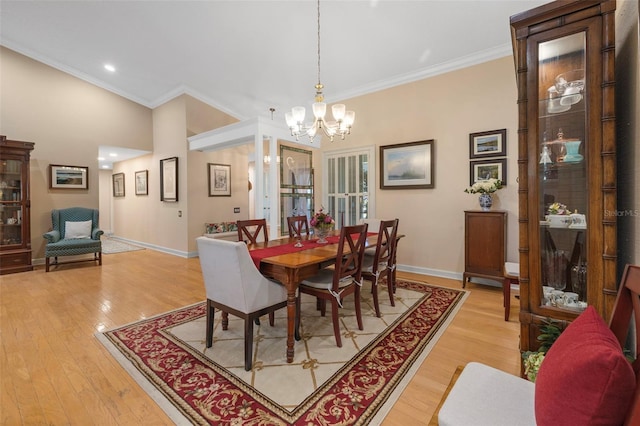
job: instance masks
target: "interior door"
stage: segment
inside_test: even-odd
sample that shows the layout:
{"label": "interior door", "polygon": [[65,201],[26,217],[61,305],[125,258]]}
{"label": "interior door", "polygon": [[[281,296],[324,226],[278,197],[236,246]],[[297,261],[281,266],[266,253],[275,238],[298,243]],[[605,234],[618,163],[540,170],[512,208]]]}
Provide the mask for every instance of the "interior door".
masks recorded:
{"label": "interior door", "polygon": [[372,217],[374,210],[374,193],[370,193],[371,183],[375,182],[375,161],[373,147],[367,147],[354,150],[325,153],[325,168],[323,189],[325,202],[324,206],[335,219],[337,228],[357,224],[363,219]]}

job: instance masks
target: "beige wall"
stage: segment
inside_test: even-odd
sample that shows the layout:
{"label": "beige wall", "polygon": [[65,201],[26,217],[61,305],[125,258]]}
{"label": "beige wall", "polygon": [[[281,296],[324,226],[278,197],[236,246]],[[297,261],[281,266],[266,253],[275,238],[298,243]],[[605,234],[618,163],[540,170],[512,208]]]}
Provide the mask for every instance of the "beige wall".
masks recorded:
{"label": "beige wall", "polygon": [[399,250],[398,261],[403,268],[440,275],[460,275],[464,268],[464,210],[478,208],[478,196],[462,192],[469,186],[469,133],[506,128],[508,145],[507,187],[497,192],[494,198],[494,208],[508,210],[508,261],[518,261],[517,212],[517,100],[513,58],[505,58],[345,101],[348,108],[356,111],[356,120],[352,134],[346,141],[334,142],[322,141],[322,151],[329,151],[347,147],[376,145],[375,171],[379,171],[378,146],[431,139],[435,139],[435,188],[415,190],[379,190],[379,177],[376,183],[376,218],[400,218],[400,231],[406,235]]}
{"label": "beige wall", "polygon": [[[107,145],[148,150],[152,149],[151,111],[147,108],[7,49],[0,47],[0,133],[11,139],[30,141],[36,143],[31,158],[31,233],[34,258],[42,258],[44,254],[44,240],[41,235],[51,228],[50,210],[72,206],[99,208],[98,145]],[[49,164],[84,166],[89,167],[88,190],[49,190],[48,168]]]}

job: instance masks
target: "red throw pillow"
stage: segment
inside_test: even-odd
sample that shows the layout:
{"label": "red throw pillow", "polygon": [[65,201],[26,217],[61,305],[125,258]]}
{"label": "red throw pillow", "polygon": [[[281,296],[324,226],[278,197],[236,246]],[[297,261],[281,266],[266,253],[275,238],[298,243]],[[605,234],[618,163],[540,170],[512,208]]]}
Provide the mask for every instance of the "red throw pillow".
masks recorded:
{"label": "red throw pillow", "polygon": [[623,354],[617,339],[593,307],[589,306],[582,314],[565,329],[547,353],[540,367],[535,384],[535,417],[538,425],[622,425],[635,390],[635,375],[631,366]]}

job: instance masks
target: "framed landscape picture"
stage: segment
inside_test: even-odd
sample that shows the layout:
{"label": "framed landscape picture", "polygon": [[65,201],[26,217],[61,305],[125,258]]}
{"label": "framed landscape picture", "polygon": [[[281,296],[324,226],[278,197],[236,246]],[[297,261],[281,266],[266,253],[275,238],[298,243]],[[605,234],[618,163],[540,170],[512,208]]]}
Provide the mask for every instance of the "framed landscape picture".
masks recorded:
{"label": "framed landscape picture", "polygon": [[54,189],[88,189],[88,167],[78,166],[54,165],[52,163],[49,167],[50,171],[50,183],[49,188]]}
{"label": "framed landscape picture", "polygon": [[506,174],[506,158],[501,159],[476,161],[470,161],[470,185],[473,185],[475,182],[490,179],[498,179],[502,181],[502,185],[506,186],[507,177]]}
{"label": "framed landscape picture", "polygon": [[170,202],[178,202],[178,157],[172,157],[170,158],[160,160],[160,197],[161,201]]}
{"label": "framed landscape picture", "polygon": [[506,129],[501,129],[499,130],[495,130],[476,133],[471,133],[469,136],[470,158],[495,157],[506,156]]}
{"label": "framed landscape picture", "polygon": [[113,192],[113,196],[116,197],[124,197],[125,195],[125,177],[124,173],[117,173],[113,175],[112,174]]}
{"label": "framed landscape picture", "polygon": [[412,142],[393,145],[380,146],[380,189],[413,189],[434,188],[434,140],[426,140],[424,141]]}
{"label": "framed landscape picture", "polygon": [[210,197],[217,196],[231,196],[231,186],[230,165],[208,163],[208,189]]}
{"label": "framed landscape picture", "polygon": [[135,172],[135,195],[148,195],[148,170],[139,171]]}

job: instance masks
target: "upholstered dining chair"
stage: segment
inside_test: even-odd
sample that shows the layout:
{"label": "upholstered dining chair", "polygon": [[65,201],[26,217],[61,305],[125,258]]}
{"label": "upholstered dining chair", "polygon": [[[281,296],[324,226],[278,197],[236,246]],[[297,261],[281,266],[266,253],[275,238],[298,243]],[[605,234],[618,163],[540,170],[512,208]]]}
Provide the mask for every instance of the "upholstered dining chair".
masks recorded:
{"label": "upholstered dining chair", "polygon": [[263,241],[268,241],[268,233],[266,219],[261,219],[241,220],[237,221],[238,233],[238,241],[244,241],[250,244],[254,244],[260,240],[260,234],[263,233]]}
{"label": "upholstered dining chair", "polygon": [[351,226],[346,226],[341,229],[337,252],[336,262],[333,269],[322,269],[315,275],[302,281],[299,287],[297,317],[296,324],[300,323],[299,317],[300,315],[301,297],[303,293],[314,296],[320,300],[321,316],[325,316],[327,300],[331,303],[333,328],[337,346],[342,348],[342,343],[340,335],[340,324],[338,316],[338,310],[342,305],[345,296],[353,294],[354,298],[356,317],[359,330],[363,329],[360,294],[362,265],[367,234],[367,224]]}
{"label": "upholstered dining chair", "polygon": [[[45,270],[49,273],[51,266],[64,264],[91,261],[97,261],[98,265],[102,265],[102,253],[101,236],[104,232],[99,229],[99,210],[80,207],[73,207],[64,209],[55,209],[51,211],[52,230],[42,234],[47,242],[45,248]],[[59,256],[74,256],[93,253],[93,258],[76,259],[63,262],[58,261]]]}
{"label": "upholstered dining chair", "polygon": [[269,314],[270,326],[274,325],[274,312],[287,305],[287,293],[285,288],[282,284],[265,278],[259,271],[250,257],[246,244],[242,242],[234,242],[204,237],[197,238],[198,251],[205,287],[207,300],[206,315],[206,347],[211,349],[213,342],[213,325],[215,309],[222,311],[222,330],[228,330],[228,312],[244,320],[244,362],[245,370],[250,371],[252,366],[253,322],[262,315]]}
{"label": "upholstered dining chair", "polygon": [[366,250],[363,260],[362,275],[362,279],[372,282],[371,292],[373,296],[375,312],[377,317],[381,317],[378,294],[378,280],[383,273],[386,277],[387,285],[391,306],[395,306],[394,297],[393,267],[394,253],[394,248],[396,245],[396,239],[399,220],[394,218],[393,220],[383,220],[379,221],[378,239],[372,254],[369,254]]}
{"label": "upholstered dining chair", "polygon": [[303,234],[308,236],[309,232],[309,225],[307,216],[302,215],[300,216],[293,216],[287,217],[288,231],[291,238],[301,237]]}
{"label": "upholstered dining chair", "polygon": [[[439,426],[471,425],[585,425],[589,424],[614,425],[640,425],[640,359],[637,355],[640,351],[640,266],[626,265],[608,326],[592,306],[587,307],[560,335],[545,355],[539,369],[535,383],[480,363],[472,362],[466,365],[442,405],[438,414]],[[635,326],[633,338],[636,354],[635,361],[631,362],[624,355],[622,349],[627,341],[632,320]]]}

